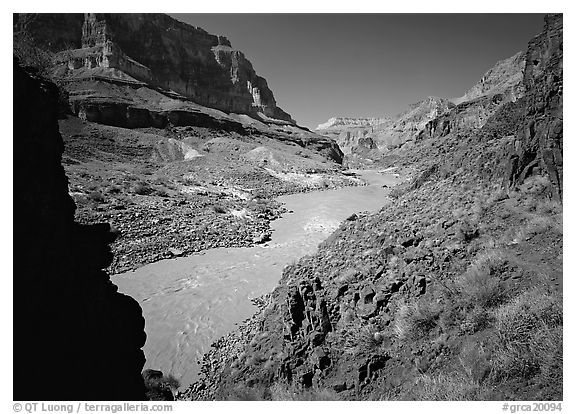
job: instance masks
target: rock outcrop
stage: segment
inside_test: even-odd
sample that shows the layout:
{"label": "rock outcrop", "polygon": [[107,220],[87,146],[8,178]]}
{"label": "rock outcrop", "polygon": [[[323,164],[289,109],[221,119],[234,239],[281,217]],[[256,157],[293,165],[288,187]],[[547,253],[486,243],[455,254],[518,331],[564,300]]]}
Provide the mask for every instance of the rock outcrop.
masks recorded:
{"label": "rock outcrop", "polygon": [[563,186],[563,20],[562,15],[551,15],[546,17],[544,30],[529,43],[526,58],[526,66],[523,78],[523,84],[526,91],[522,121],[515,135],[515,140],[511,142],[504,161],[506,166],[505,183],[509,186],[520,185],[535,169],[547,174],[553,186],[553,197],[562,200]]}
{"label": "rock outcrop", "polygon": [[417,133],[416,141],[432,138],[437,138],[445,136],[451,133],[469,133],[482,127],[486,122],[498,109],[503,104],[508,102],[503,94],[499,94],[487,96],[482,96],[478,98],[460,103],[451,110],[431,120],[425,124],[422,130]]}
{"label": "rock outcrop", "polygon": [[518,52],[510,58],[497,62],[495,66],[486,72],[477,84],[461,97],[452,100],[456,105],[450,110],[431,120],[424,127],[417,135],[417,140],[442,137],[450,133],[459,133],[466,134],[480,129],[493,114],[504,104],[510,102],[515,102],[524,95],[525,87],[522,80],[526,59],[526,52]]}
{"label": "rock outcrop", "polygon": [[242,113],[256,116],[260,113],[267,117],[294,123],[291,117],[276,105],[275,99],[264,78],[258,76],[242,52],[232,49],[230,42],[225,37],[212,35],[203,30],[178,21],[164,14],[103,14],[65,15],[52,14],[20,15],[15,18],[15,31],[24,31],[54,52],[59,52],[56,59],[60,66],[59,76],[66,78],[71,82],[87,78],[112,77],[107,71],[115,69],[124,73],[131,79],[123,79],[136,84],[142,82],[182,96],[204,106],[228,112]]}
{"label": "rock outcrop", "polygon": [[75,204],[68,193],[68,181],[61,163],[63,144],[58,128],[56,87],[49,82],[30,76],[14,61],[14,278],[14,400],[145,400],[145,392],[141,373],[144,363],[143,347],[146,337],[141,308],[135,300],[118,292],[103,269],[112,262],[110,244],[117,236],[108,224],[80,225],[74,221]]}

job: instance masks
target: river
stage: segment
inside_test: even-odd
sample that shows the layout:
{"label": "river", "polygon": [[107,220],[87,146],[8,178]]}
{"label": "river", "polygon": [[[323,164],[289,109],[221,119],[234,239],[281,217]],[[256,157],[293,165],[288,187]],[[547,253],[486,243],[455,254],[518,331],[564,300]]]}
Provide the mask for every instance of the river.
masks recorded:
{"label": "river", "polygon": [[334,231],[342,221],[353,213],[378,210],[389,202],[388,191],[383,185],[392,186],[398,182],[396,175],[365,170],[355,172],[369,185],[282,196],[278,198],[290,212],[271,223],[272,239],[266,244],[248,248],[217,248],[186,257],[164,260],[144,266],[134,271],[112,276],[112,281],[119,287],[119,291],[131,295],[141,304],[146,322],[147,339],[144,349],[146,360],[145,368],[158,369],[179,379],[182,387],[186,387],[197,378],[199,371],[198,362],[214,341],[234,329],[235,325],[253,315],[257,309],[250,300],[273,290],[277,284],[286,265],[308,254],[314,253],[318,245]]}

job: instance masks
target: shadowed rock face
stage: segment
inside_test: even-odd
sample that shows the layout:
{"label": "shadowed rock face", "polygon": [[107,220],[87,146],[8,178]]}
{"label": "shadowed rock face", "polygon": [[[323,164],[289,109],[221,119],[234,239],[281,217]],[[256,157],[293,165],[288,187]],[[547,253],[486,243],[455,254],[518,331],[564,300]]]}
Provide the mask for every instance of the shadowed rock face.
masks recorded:
{"label": "shadowed rock face", "polygon": [[109,244],[117,237],[108,224],[80,225],[74,221],[75,205],[68,193],[68,181],[61,163],[63,144],[57,124],[57,91],[54,85],[29,75],[14,61],[14,237],[14,400],[145,400],[141,373],[145,359],[141,349],[146,339],[141,308],[135,300],[118,292],[103,269],[112,262]]}

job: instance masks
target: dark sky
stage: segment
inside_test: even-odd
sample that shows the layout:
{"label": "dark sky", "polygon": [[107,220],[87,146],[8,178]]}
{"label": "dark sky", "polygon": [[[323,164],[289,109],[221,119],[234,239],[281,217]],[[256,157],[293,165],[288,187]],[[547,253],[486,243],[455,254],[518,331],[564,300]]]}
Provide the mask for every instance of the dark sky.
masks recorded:
{"label": "dark sky", "polygon": [[496,61],[506,58],[527,47],[528,41],[543,29],[543,14],[171,14],[177,19],[202,28],[213,34],[227,36],[235,48],[244,52],[258,74],[266,78],[278,104],[302,125],[312,128],[334,116],[373,117],[395,114],[405,109],[407,105],[431,95],[450,98],[464,95]]}

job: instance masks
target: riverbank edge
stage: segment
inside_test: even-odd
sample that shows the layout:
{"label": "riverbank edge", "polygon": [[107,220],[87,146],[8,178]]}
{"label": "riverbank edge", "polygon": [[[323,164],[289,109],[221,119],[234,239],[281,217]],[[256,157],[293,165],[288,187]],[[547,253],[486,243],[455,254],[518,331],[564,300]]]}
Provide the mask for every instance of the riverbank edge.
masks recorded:
{"label": "riverbank edge", "polygon": [[[217,248],[229,248],[252,247],[263,244],[270,240],[272,231],[271,223],[286,214],[290,213],[278,199],[282,196],[334,190],[347,187],[364,186],[369,184],[354,172],[359,170],[341,171],[336,174],[319,174],[327,185],[319,187],[303,185],[297,187],[282,189],[278,191],[271,190],[273,197],[258,200],[268,212],[262,215],[256,220],[243,222],[244,230],[257,235],[237,241],[231,241],[225,237],[219,237],[211,238],[206,248],[175,249],[171,247],[170,239],[165,241],[163,248],[165,254],[147,254],[144,258],[139,260],[137,266],[115,263],[108,269],[110,275],[115,277],[135,271],[145,266],[159,261],[191,256],[197,254],[203,254],[209,250]],[[171,206],[160,215],[172,214],[176,216],[176,210],[181,207],[179,203]],[[117,242],[129,243],[135,241],[128,235],[123,235]],[[112,248],[116,258],[121,253],[116,251],[114,244]],[[229,221],[230,226],[237,224],[233,221]],[[151,217],[152,221],[161,217]],[[124,258],[127,264],[132,261]],[[122,255],[128,257],[129,252]]]}
{"label": "riverbank edge", "polygon": [[[261,324],[264,311],[272,304],[272,293],[278,286],[282,279],[280,279],[277,284],[271,291],[251,300],[252,304],[256,306],[257,310],[252,316],[237,324],[236,328],[213,342],[210,346],[210,350],[206,352],[198,363],[201,367],[198,380],[189,385],[184,391],[178,390],[174,396],[175,400],[182,401],[201,401],[214,400],[214,396],[210,393],[215,389],[215,384],[210,373],[215,372],[228,361],[237,360],[242,353],[244,345],[252,341],[255,337]],[[383,174],[393,174],[398,180],[396,184],[388,187],[392,189],[401,188],[403,184],[409,181],[411,176],[411,170],[404,167],[391,167],[383,169],[368,170]],[[390,193],[387,197],[391,203],[394,198]],[[350,216],[356,218],[363,213],[355,213]],[[367,185],[367,181],[363,180],[363,185]],[[351,171],[361,171],[356,169]],[[331,234],[339,230],[337,229]]]}

